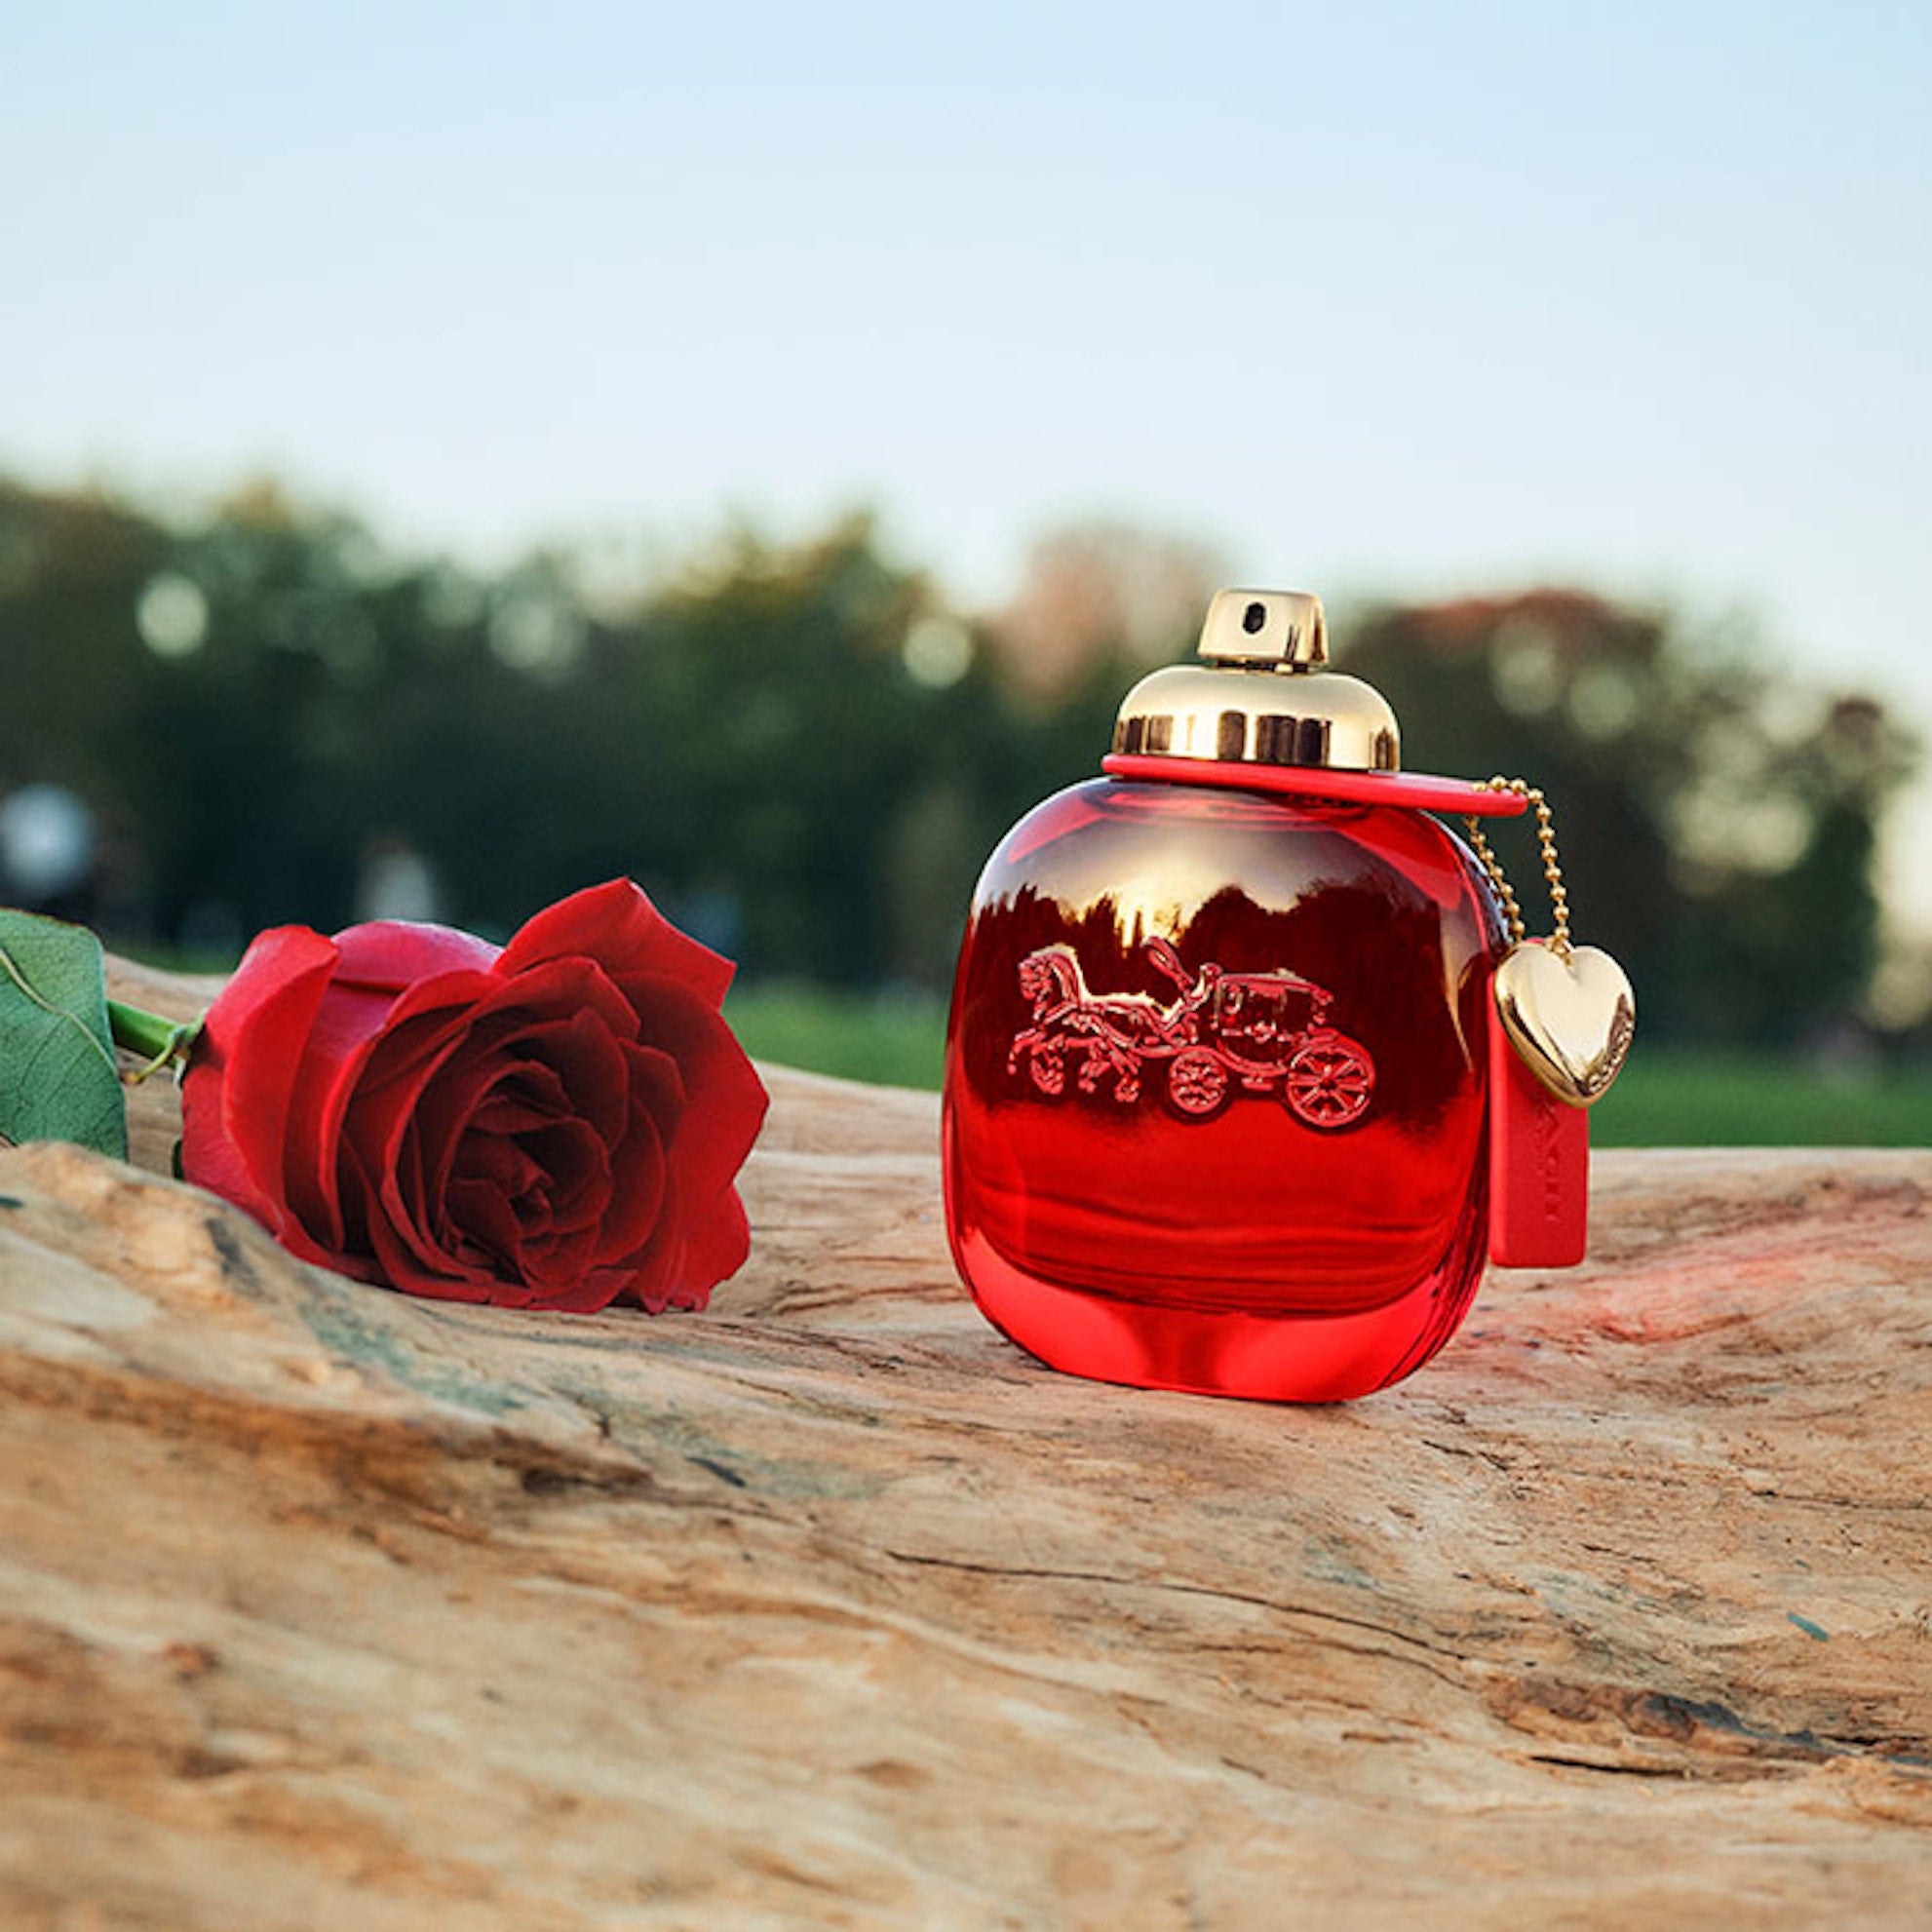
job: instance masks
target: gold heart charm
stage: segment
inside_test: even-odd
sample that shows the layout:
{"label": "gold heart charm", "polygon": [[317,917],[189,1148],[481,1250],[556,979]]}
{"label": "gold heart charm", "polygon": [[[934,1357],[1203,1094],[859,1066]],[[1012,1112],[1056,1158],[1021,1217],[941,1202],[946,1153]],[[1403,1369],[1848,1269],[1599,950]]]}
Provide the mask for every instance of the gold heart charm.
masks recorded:
{"label": "gold heart charm", "polygon": [[1544,944],[1531,942],[1516,946],[1496,967],[1493,991],[1505,1033],[1527,1067],[1556,1097],[1575,1106],[1588,1106],[1607,1090],[1626,1060],[1634,1033],[1635,1002],[1629,980],[1614,959],[1598,948],[1580,946],[1562,955]]}

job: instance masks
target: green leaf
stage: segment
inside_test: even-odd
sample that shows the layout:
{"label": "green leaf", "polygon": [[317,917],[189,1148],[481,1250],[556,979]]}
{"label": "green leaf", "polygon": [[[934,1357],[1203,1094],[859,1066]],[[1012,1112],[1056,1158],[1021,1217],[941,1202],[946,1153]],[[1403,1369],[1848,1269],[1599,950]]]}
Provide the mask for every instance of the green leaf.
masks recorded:
{"label": "green leaf", "polygon": [[0,908],[0,1135],[14,1141],[62,1140],[125,1159],[127,1151],[126,1108],[109,1031],[102,950],[97,938],[82,927],[8,908]]}

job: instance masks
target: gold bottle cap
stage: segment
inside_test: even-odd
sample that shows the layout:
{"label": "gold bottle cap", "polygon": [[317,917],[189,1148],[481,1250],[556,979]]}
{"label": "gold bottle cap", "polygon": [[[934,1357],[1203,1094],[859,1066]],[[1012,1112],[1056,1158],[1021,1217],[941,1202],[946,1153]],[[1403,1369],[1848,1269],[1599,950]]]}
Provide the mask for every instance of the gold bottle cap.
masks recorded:
{"label": "gold bottle cap", "polygon": [[1112,746],[1114,754],[1394,773],[1400,766],[1399,726],[1386,699],[1364,681],[1328,671],[1326,629],[1320,599],[1306,593],[1228,589],[1214,596],[1198,644],[1202,665],[1172,666],[1150,673],[1128,693],[1120,709]]}

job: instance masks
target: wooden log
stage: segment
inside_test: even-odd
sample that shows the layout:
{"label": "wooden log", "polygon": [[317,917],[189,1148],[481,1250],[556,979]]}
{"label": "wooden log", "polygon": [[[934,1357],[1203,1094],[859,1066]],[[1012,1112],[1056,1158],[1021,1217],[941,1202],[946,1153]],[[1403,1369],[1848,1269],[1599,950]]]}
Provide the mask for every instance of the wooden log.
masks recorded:
{"label": "wooden log", "polygon": [[[10,1927],[1459,1926],[1924,1924],[1932,1913],[1932,1156],[1916,1152],[1641,1152],[1599,1158],[1593,1259],[1575,1272],[1492,1275],[1463,1334],[1412,1382],[1353,1406],[1297,1410],[1114,1390],[1044,1372],[981,1322],[945,1256],[931,1098],[768,1069],[775,1108],[747,1179],[753,1259],[703,1316],[551,1318],[409,1300],[293,1262],[245,1218],[165,1177],[177,1116],[165,1082],[138,1093],[135,1168],[51,1145],[0,1157],[0,1922]],[[207,988],[120,973],[120,992],[189,1013]]]}

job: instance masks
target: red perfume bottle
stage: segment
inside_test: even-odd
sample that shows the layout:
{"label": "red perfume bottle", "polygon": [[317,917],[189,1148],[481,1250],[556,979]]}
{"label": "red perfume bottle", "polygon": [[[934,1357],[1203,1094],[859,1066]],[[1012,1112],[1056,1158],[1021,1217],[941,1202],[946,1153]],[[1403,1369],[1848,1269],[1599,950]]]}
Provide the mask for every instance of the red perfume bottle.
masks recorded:
{"label": "red perfume bottle", "polygon": [[962,945],[949,1024],[944,1105],[946,1207],[953,1257],[981,1309],[1010,1337],[1055,1368],[1117,1382],[1283,1401],[1356,1397],[1403,1378],[1440,1350],[1464,1318],[1494,1241],[1503,1259],[1559,1263],[1581,1258],[1586,1118],[1532,1080],[1498,1031],[1490,981],[1511,941],[1484,865],[1433,813],[1517,815],[1525,797],[1463,782],[1400,773],[1397,720],[1369,685],[1328,671],[1320,602],[1301,594],[1235,591],[1216,597],[1196,665],[1154,672],[1124,702],[1105,774],[1048,798],[1008,833],[980,879]]}

